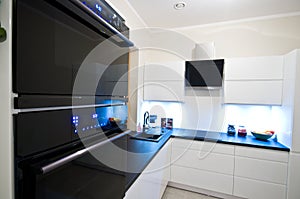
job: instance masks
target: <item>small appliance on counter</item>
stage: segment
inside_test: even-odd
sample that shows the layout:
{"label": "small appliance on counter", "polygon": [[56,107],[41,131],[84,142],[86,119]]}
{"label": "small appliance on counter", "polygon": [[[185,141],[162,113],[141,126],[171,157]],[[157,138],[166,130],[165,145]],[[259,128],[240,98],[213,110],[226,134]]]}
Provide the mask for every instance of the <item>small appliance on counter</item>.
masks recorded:
{"label": "small appliance on counter", "polygon": [[234,125],[228,124],[227,133],[228,135],[232,135],[232,136],[236,134],[236,131]]}

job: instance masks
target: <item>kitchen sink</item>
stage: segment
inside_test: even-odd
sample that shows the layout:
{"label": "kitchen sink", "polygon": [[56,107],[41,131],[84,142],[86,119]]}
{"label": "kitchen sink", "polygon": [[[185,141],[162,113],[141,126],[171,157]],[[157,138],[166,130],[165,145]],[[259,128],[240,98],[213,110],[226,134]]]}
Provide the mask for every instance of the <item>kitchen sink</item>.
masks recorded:
{"label": "kitchen sink", "polygon": [[163,136],[165,134],[160,132],[154,131],[149,130],[145,132],[138,133],[131,138],[141,140],[151,141],[158,142]]}

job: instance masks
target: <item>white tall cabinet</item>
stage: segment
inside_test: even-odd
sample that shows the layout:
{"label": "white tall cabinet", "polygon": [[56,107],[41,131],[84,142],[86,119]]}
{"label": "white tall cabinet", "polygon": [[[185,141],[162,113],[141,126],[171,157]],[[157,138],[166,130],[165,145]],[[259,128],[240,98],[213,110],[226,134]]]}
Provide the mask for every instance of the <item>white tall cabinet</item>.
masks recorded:
{"label": "white tall cabinet", "polygon": [[0,89],[1,93],[0,98],[0,124],[1,128],[0,151],[1,166],[0,173],[1,184],[0,189],[0,198],[7,199],[13,199],[13,143],[12,120],[12,114],[11,110],[12,106],[12,98],[11,94],[12,88],[12,63],[11,59],[12,45],[12,26],[11,22],[12,14],[12,5],[13,1],[6,0],[2,0],[0,4],[0,14],[1,26],[5,28],[7,32],[7,40],[1,43],[0,44]]}
{"label": "white tall cabinet", "polygon": [[291,52],[285,56],[285,67],[287,67],[287,75],[286,73],[287,81],[286,79],[287,86],[286,90],[288,91],[287,105],[283,108],[291,111],[286,113],[291,114],[292,121],[291,121],[291,150],[290,154],[289,163],[288,194],[287,192],[288,199],[300,199],[300,191],[299,187],[300,181],[300,122],[299,124],[300,116],[300,49]]}

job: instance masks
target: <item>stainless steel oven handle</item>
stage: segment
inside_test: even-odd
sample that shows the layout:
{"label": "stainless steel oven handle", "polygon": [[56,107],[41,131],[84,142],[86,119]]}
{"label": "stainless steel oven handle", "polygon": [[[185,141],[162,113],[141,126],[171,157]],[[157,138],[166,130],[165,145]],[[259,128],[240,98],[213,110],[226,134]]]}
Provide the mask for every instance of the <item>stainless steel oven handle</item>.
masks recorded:
{"label": "stainless steel oven handle", "polygon": [[74,160],[87,153],[91,150],[95,149],[109,142],[111,142],[131,132],[131,130],[126,130],[124,132],[112,137],[108,139],[86,148],[78,151],[72,154],[58,160],[54,162],[40,168],[40,172],[43,174],[46,174],[52,171],[57,168],[62,166]]}
{"label": "stainless steel oven handle", "polygon": [[76,5],[78,6],[85,11],[90,14],[94,17],[99,21],[107,26],[110,30],[112,32],[129,45],[127,46],[134,46],[133,42],[132,42],[125,36],[110,24],[103,19],[99,16],[96,14],[91,10],[84,5],[81,1],[77,0],[69,0],[72,2]]}

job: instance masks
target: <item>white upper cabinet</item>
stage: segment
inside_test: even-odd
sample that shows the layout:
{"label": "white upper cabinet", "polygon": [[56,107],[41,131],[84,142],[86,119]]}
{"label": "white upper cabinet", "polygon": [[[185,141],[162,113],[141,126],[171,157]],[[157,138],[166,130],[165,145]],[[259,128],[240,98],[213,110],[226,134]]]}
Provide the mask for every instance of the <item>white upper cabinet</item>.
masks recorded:
{"label": "white upper cabinet", "polygon": [[224,103],[241,104],[276,105],[281,105],[282,101],[283,79],[283,56],[269,56],[267,57],[234,58],[228,59],[225,60],[224,78]]}
{"label": "white upper cabinet", "polygon": [[144,81],[180,81],[184,80],[184,66],[185,62],[183,61],[176,61],[178,62],[173,62],[155,63],[151,63],[145,64],[144,73]]}
{"label": "white upper cabinet", "polygon": [[175,62],[151,63],[145,64],[144,69],[144,82],[143,86],[144,90],[144,100],[161,101],[165,101],[182,102],[184,99],[184,71],[185,61],[177,61]]}
{"label": "white upper cabinet", "polygon": [[283,78],[283,57],[281,56],[270,56],[266,57],[261,57],[239,58],[232,58],[226,59],[226,67],[224,68],[225,74],[225,78],[224,76],[225,81],[228,80],[282,80]]}

